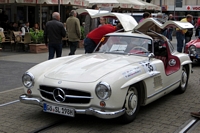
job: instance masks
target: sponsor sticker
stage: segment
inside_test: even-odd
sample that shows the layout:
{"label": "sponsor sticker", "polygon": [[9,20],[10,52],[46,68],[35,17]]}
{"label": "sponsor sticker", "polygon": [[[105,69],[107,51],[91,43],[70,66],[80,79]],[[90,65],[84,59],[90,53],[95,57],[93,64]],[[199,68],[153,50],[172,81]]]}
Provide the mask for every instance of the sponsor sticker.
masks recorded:
{"label": "sponsor sticker", "polygon": [[140,67],[136,66],[131,69],[126,71],[127,72],[122,73],[125,78],[129,78],[134,76],[140,73],[141,73],[141,71]]}

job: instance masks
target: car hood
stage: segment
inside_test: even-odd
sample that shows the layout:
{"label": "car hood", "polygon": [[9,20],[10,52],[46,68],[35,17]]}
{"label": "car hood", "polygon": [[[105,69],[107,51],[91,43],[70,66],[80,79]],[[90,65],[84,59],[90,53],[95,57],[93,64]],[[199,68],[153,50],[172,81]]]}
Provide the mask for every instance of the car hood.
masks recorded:
{"label": "car hood", "polygon": [[136,57],[132,55],[130,56],[126,55],[100,54],[89,54],[87,55],[82,55],[65,62],[54,67],[49,71],[45,73],[45,77],[48,78],[59,80],[75,82],[93,82],[104,76],[121,68],[131,64],[134,63],[140,62],[146,59],[146,57]]}

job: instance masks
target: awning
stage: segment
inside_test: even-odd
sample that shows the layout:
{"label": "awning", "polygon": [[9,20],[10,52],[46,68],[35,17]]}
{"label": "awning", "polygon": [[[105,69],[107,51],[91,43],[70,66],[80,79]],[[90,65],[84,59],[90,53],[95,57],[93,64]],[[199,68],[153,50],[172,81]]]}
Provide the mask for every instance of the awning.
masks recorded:
{"label": "awning", "polygon": [[[88,4],[88,1],[84,0],[60,0],[60,4],[64,5],[71,4],[69,5],[83,6],[88,6],[89,2]],[[37,0],[37,4],[56,4],[54,5],[58,4],[58,0]]]}
{"label": "awning", "polygon": [[100,7],[114,7],[112,8],[116,7],[125,8],[142,9],[145,9],[145,4],[144,4],[140,2],[136,2],[133,0],[100,0],[102,1],[98,0],[99,1],[95,0],[88,0],[89,4],[90,7],[95,4],[96,4]]}
{"label": "awning", "polygon": [[18,3],[29,4],[36,4],[37,0],[15,0],[17,4]]}
{"label": "awning", "polygon": [[150,3],[140,0],[134,0],[136,1],[144,4],[146,9],[149,10],[158,10],[156,11],[161,10],[161,7],[157,5]]}
{"label": "awning", "polygon": [[0,4],[4,4],[15,3],[15,0],[0,0]]}

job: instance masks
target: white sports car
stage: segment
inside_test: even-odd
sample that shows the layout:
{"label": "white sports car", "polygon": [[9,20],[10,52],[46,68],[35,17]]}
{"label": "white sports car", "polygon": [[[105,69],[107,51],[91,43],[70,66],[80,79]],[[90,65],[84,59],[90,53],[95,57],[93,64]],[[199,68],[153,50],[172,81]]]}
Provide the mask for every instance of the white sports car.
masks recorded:
{"label": "white sports car", "polygon": [[118,118],[123,122],[127,123],[133,121],[139,110],[140,106],[144,106],[174,90],[180,93],[185,92],[191,72],[191,61],[188,55],[183,53],[178,53],[167,38],[158,33],[169,25],[182,29],[194,27],[189,23],[171,21],[167,22],[163,25],[151,17],[138,24],[131,16],[115,13],[97,13],[90,16],[95,17],[104,16],[117,18],[123,26],[123,31],[108,34],[103,37],[93,53],[62,57],[43,62],[26,71],[22,78],[22,80],[24,87],[24,94],[20,96],[20,101],[24,103],[37,105],[42,107],[44,112],[53,113],[73,117],[77,114],[85,114],[107,119],[114,118]]}

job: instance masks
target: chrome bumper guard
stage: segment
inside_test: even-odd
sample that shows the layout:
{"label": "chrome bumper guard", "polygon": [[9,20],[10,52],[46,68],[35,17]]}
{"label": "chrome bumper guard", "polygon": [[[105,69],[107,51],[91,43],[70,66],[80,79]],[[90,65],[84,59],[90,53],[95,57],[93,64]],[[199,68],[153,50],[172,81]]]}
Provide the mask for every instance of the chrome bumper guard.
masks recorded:
{"label": "chrome bumper guard", "polygon": [[[96,110],[92,108],[88,108],[90,109],[75,109],[75,112],[78,114],[82,114],[93,115],[100,118],[109,119],[118,117],[124,114],[125,113],[125,109],[123,109],[116,111],[111,112],[107,112]],[[43,101],[42,99],[38,97],[39,98],[34,97],[30,97],[25,94],[24,94],[19,97],[20,101],[21,102],[27,104],[39,105],[39,106],[43,107]]]}

